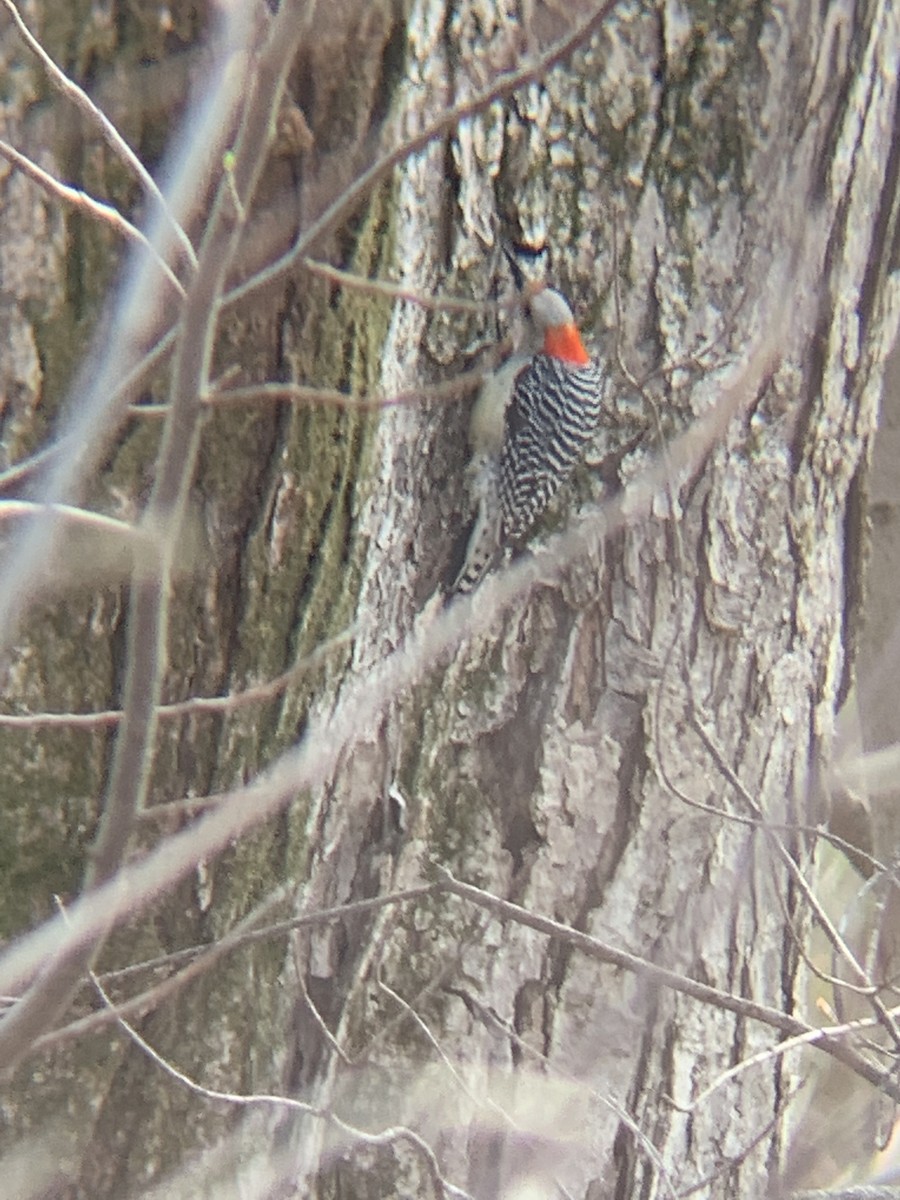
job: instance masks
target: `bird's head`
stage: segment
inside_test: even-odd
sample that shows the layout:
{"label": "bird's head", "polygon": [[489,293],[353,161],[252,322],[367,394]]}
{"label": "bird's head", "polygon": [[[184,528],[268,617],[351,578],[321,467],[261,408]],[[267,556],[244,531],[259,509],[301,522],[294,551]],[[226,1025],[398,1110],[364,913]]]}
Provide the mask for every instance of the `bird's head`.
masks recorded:
{"label": "bird's head", "polygon": [[543,353],[573,365],[582,366],[587,364],[590,360],[574,321],[574,316],[568,303],[560,293],[544,284],[530,282],[525,284],[523,293],[525,302],[535,326],[543,338]]}

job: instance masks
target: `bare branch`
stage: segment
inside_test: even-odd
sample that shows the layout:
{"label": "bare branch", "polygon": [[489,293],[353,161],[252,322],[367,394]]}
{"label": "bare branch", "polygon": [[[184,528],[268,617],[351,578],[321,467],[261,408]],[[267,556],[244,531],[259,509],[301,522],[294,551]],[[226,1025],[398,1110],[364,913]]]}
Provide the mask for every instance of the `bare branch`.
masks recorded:
{"label": "bare branch", "polygon": [[[290,889],[286,887],[278,889],[264,900],[233,931],[213,943],[198,945],[100,974],[103,984],[120,983],[137,975],[170,967],[183,968],[161,983],[118,1004],[116,1012],[133,1019],[141,1018],[213,967],[222,957],[237,950],[292,933],[299,929],[315,927],[351,917],[372,913],[394,905],[413,903],[439,894],[443,889],[441,883],[432,883],[301,915],[259,928],[254,928],[264,916],[284,900]],[[97,1032],[116,1019],[108,1010],[101,1010],[39,1037],[33,1043],[30,1053],[41,1052]]]}
{"label": "bare branch", "polygon": [[484,300],[474,300],[444,296],[429,296],[408,287],[387,281],[370,279],[305,256],[301,262],[302,267],[310,273],[344,288],[393,300],[402,300],[432,311],[467,313],[478,316],[505,311],[513,307],[516,301],[505,304]]}
{"label": "bare branch", "polygon": [[720,1088],[754,1066],[761,1065],[783,1056],[791,1050],[815,1044],[824,1037],[835,1039],[876,1027],[878,1023],[877,1018],[864,1018],[854,1021],[810,1030],[786,1039],[739,1062],[721,1074],[688,1104],[680,1104],[672,1097],[666,1097],[667,1102],[680,1112],[691,1113],[707,1101]]}
{"label": "bare branch", "polygon": [[[284,402],[337,407],[351,411],[378,411],[394,407],[432,402],[442,403],[453,401],[475,390],[509,347],[504,340],[486,354],[478,367],[457,374],[450,380],[428,384],[386,397],[354,395],[337,390],[286,382],[269,382],[230,388],[212,388],[203,403],[211,408],[243,406],[251,404]],[[134,405],[129,411],[136,417],[162,417],[170,410],[168,405]]]}
{"label": "bare branch", "polygon": [[[158,290],[157,266],[145,253],[130,255],[112,321],[102,342],[98,339],[75,384],[57,442],[41,453],[39,463],[33,460],[4,474],[3,483],[9,487],[46,467],[46,477],[40,480],[42,499],[67,500],[80,493],[102,462],[127,413],[127,406],[139,384],[169,355],[176,341],[175,325],[162,335],[159,326],[167,317],[153,301]],[[265,8],[246,0],[218,7],[207,38],[207,57],[202,102],[189,109],[177,138],[173,138],[167,164],[170,206],[181,215],[194,212],[199,194],[215,181],[210,172],[220,170],[227,139],[231,138],[246,88],[243,77],[259,44]],[[9,647],[27,605],[39,583],[44,564],[53,557],[60,534],[57,524],[48,524],[11,546],[0,583],[0,644]],[[156,228],[152,236],[157,245],[166,245],[167,230]]]}
{"label": "bare branch", "polygon": [[2,0],[23,39],[42,64],[52,85],[98,128],[104,139],[128,169],[132,171],[165,218],[192,267],[196,269],[197,258],[189,238],[175,216],[161,191],[141,161],[105,114],[97,107],[87,94],[62,71],[27,27],[13,0]]}
{"label": "bare branch", "polygon": [[421,1136],[404,1126],[393,1127],[376,1133],[369,1133],[344,1121],[333,1112],[290,1097],[267,1094],[242,1094],[207,1088],[183,1072],[158,1053],[122,1016],[113,1004],[96,975],[92,971],[91,979],[103,1002],[113,1013],[117,1024],[132,1042],[164,1073],[196,1095],[208,1100],[225,1103],[237,1107],[279,1107],[326,1121],[355,1141],[370,1146],[388,1145],[399,1140],[408,1141],[425,1159],[433,1179],[446,1194],[464,1200],[474,1200],[468,1193],[443,1179],[433,1150]]}
{"label": "bare branch", "polygon": [[71,206],[106,225],[130,242],[139,245],[151,255],[179,295],[184,298],[184,288],[171,268],[148,238],[113,206],[97,200],[82,190],[62,183],[6,142],[0,139],[0,154],[12,163],[51,197]]}
{"label": "bare branch", "polygon": [[560,940],[598,961],[634,972],[678,992],[746,1018],[758,1021],[792,1036],[806,1035],[828,1053],[852,1069],[863,1078],[895,1099],[900,1101],[900,1084],[893,1079],[891,1073],[881,1071],[859,1053],[811,1026],[777,1009],[724,992],[603,942],[585,933],[529,911],[473,886],[459,882],[446,869],[435,864],[434,868],[448,891],[492,912],[499,918],[509,920]]}
{"label": "bare branch", "polygon": [[[802,871],[780,837],[763,823],[762,828],[786,869],[800,890],[832,947],[854,973],[865,991],[869,994],[869,1000],[896,1048],[900,1049],[900,1028],[878,995],[875,986],[847,943],[822,906]],[[693,697],[689,696],[689,713],[691,722],[723,776],[759,820],[763,817],[761,809],[728,763],[714,739],[701,720],[694,706]]]}
{"label": "bare branch", "polygon": [[150,532],[115,518],[71,505],[59,504],[47,504],[26,500],[10,499],[0,501],[0,522],[17,518],[53,515],[67,522],[71,531],[81,529],[115,538],[118,542],[132,546],[136,550],[142,548],[151,549],[155,543]]}
{"label": "bare branch", "polygon": [[[273,679],[220,697],[192,697],[186,700],[157,706],[157,717],[161,721],[187,716],[214,714],[225,715],[275,698],[324,659],[335,649],[345,646],[357,636],[359,626],[355,624],[343,632],[327,640],[293,666]],[[91,713],[68,713],[0,714],[0,727],[27,729],[58,727],[89,730],[118,725],[122,718],[122,710],[104,710]],[[217,802],[218,797],[193,797],[175,803],[182,811],[186,806],[196,809]],[[162,804],[142,811],[142,817],[152,819],[172,810],[172,804]],[[145,537],[138,528],[135,533]],[[0,501],[0,515],[4,506]]]}
{"label": "bare branch", "polygon": [[[127,634],[123,716],[118,728],[100,825],[86,873],[85,888],[88,892],[111,878],[120,865],[139,810],[147,792],[162,684],[168,656],[168,621],[172,567],[199,446],[200,397],[206,393],[221,290],[241,236],[242,222],[234,220],[233,197],[235,189],[245,211],[250,204],[266,157],[272,106],[277,106],[298,45],[314,13],[315,5],[298,12],[296,4],[285,2],[274,19],[256,65],[256,86],[250,91],[232,154],[232,169],[220,183],[185,302],[180,337],[172,373],[171,404],[163,434],[154,483],[144,520],[147,527],[162,534],[155,564],[138,563],[132,577]],[[96,939],[74,944],[47,965],[19,1005],[0,1023],[0,1064],[15,1065],[35,1037],[52,1023],[69,1002],[79,980],[105,935],[98,929]],[[14,12],[13,0],[2,0]]]}

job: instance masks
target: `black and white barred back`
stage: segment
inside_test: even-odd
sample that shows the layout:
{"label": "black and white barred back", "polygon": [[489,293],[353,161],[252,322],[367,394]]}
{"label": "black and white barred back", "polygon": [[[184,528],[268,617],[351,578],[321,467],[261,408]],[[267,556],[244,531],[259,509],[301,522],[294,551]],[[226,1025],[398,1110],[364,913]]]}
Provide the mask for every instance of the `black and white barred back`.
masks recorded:
{"label": "black and white barred back", "polygon": [[503,543],[515,542],[525,536],[582,458],[601,421],[605,374],[593,360],[581,367],[541,352],[518,374],[506,416],[506,429],[500,461],[500,495]]}

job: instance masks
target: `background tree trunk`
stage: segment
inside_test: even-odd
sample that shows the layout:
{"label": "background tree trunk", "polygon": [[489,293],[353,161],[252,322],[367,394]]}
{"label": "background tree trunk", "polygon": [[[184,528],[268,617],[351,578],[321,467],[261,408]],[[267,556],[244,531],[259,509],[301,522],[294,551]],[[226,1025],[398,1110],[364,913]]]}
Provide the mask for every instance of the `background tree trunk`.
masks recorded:
{"label": "background tree trunk", "polygon": [[[90,1024],[43,1034],[14,1072],[6,1104],[5,1153],[27,1196],[246,1195],[346,1197],[468,1195],[762,1196],[823,1179],[809,1133],[788,1153],[818,1049],[769,1056],[705,1096],[710,1083],[790,1032],[674,988],[661,975],[597,957],[490,904],[498,896],[684,978],[795,1018],[813,1011],[802,950],[814,917],[795,867],[812,883],[835,713],[849,682],[859,591],[865,462],[896,317],[898,15],[888,2],[851,5],[614,5],[563,60],[404,159],[316,254],[419,293],[490,299],[504,277],[500,237],[539,253],[535,267],[566,293],[612,376],[610,423],[568,502],[538,531],[536,560],[444,616],[431,600],[468,503],[464,484],[466,407],[428,394],[497,344],[496,318],[429,309],[333,285],[298,269],[224,318],[214,371],[239,385],[278,380],[390,397],[417,388],[422,401],[378,410],[282,402],[216,408],[204,425],[185,554],[172,608],[164,702],[237,692],[318,653],[284,692],[248,708],[165,717],[158,730],[149,802],[133,850],[150,856],[195,815],[171,802],[239,788],[297,743],[333,763],[323,785],[298,772],[291,802],[113,933],[98,964],[103,972],[221,938],[242,921],[300,915],[422,884],[440,865],[484,895],[434,894],[243,946],[169,996],[151,996],[131,1017],[156,1051],[210,1090],[295,1097],[352,1127],[262,1102],[249,1111],[181,1087],[111,1023],[87,985],[64,1018]],[[571,33],[592,7],[525,4],[336,4],[299,54],[246,241],[244,266],[282,251],[372,159]],[[13,170],[3,177],[4,446],[12,464],[46,439],[118,263],[108,230],[56,206]],[[3,933],[12,940],[78,893],[99,816],[114,732],[69,726],[3,727]],[[64,30],[52,4],[26,13],[48,51],[96,96],[152,169],[204,63],[193,5],[87,11]],[[33,610],[8,660],[6,711],[17,714],[116,709],[125,669],[125,585],[87,578]],[[44,95],[41,75],[10,27],[3,32],[7,141],[128,210],[137,197],[95,135]],[[89,492],[91,506],[131,521],[147,498],[162,422],[151,411],[131,416]],[[425,648],[399,690],[383,666],[412,633]],[[107,984],[118,1002],[161,980],[164,967]],[[165,398],[164,372],[140,400]]]}

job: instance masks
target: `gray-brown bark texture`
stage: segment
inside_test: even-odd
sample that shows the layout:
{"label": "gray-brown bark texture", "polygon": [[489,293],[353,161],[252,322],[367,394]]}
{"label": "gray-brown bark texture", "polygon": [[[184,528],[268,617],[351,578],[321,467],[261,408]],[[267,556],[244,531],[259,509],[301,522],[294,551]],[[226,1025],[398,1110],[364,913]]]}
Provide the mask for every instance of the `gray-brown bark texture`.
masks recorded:
{"label": "gray-brown bark texture", "polygon": [[[890,0],[847,3],[617,3],[562,60],[405,157],[312,251],[320,258],[421,294],[490,299],[505,278],[500,239],[540,252],[535,267],[569,296],[590,345],[614,374],[609,420],[586,466],[518,565],[445,615],[431,599],[469,508],[464,481],[467,402],[428,394],[483,358],[507,329],[495,312],[444,312],[323,282],[299,265],[222,318],[214,365],[229,387],[278,380],[372,396],[422,395],[379,411],[281,400],[218,408],[204,423],[171,613],[163,702],[226,694],[271,679],[350,629],[276,695],[232,711],[163,714],[156,735],[146,815],[136,824],[132,850],[162,864],[187,843],[166,840],[203,815],[170,802],[234,790],[276,765],[244,802],[245,826],[263,805],[268,819],[231,840],[213,833],[160,895],[148,889],[103,947],[102,972],[219,938],[255,912],[256,925],[452,876],[670,972],[784,1015],[785,1024],[727,1007],[610,953],[595,954],[441,884],[428,896],[246,945],[186,982],[181,961],[107,984],[120,1003],[174,974],[181,986],[129,1010],[148,1043],[206,1089],[296,1098],[328,1116],[205,1099],[165,1073],[110,1020],[87,984],[58,1018],[19,1061],[4,1098],[6,1170],[21,1194],[97,1200],[133,1196],[504,1197],[763,1197],[830,1180],[810,1130],[840,1119],[828,1111],[791,1147],[823,1051],[807,1048],[765,1058],[705,1094],[728,1068],[774,1046],[815,1011],[802,949],[815,918],[793,863],[816,889],[815,827],[829,819],[823,787],[835,714],[850,677],[862,536],[861,484],[896,314],[899,17]],[[591,5],[383,0],[319,7],[290,78],[236,279],[283,250],[375,158],[541,54],[591,16]],[[4,453],[11,464],[45,442],[117,260],[112,237],[4,169],[0,247]],[[4,935],[11,941],[78,895],[100,814],[116,728],[0,726]],[[201,71],[193,6],[85,7],[77,38],[48,1],[26,11],[50,53],[95,94],[152,168]],[[78,571],[75,583],[35,603],[6,659],[6,713],[116,709],[126,668],[126,585]],[[93,132],[62,113],[11,27],[2,28],[4,137],[49,169],[127,207],[136,200]],[[147,498],[160,442],[160,415],[127,419],[85,494],[93,508],[133,521]],[[130,399],[166,399],[164,370]]]}

